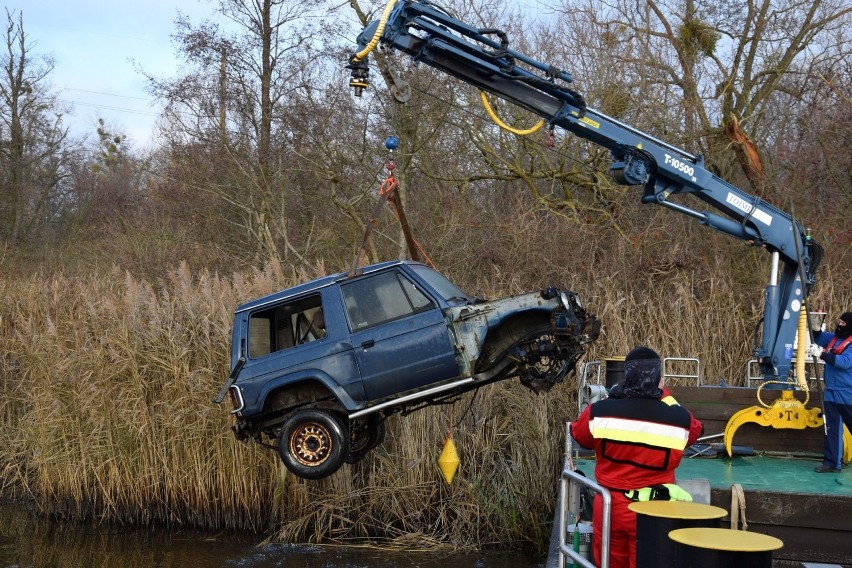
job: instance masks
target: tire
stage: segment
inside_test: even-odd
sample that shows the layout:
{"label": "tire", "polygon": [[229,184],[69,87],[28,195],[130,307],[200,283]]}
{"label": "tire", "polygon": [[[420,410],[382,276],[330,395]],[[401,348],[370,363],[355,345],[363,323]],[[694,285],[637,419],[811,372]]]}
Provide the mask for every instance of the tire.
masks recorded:
{"label": "tire", "polygon": [[345,461],[351,464],[359,462],[373,449],[379,446],[384,440],[386,432],[385,422],[383,420],[367,426],[365,430],[356,433],[353,431],[349,454]]}
{"label": "tire", "polygon": [[279,455],[285,466],[297,476],[307,479],[320,479],[331,475],[339,469],[349,454],[349,436],[345,425],[334,413],[320,409],[304,409],[296,412],[286,420],[279,435],[278,444]]}

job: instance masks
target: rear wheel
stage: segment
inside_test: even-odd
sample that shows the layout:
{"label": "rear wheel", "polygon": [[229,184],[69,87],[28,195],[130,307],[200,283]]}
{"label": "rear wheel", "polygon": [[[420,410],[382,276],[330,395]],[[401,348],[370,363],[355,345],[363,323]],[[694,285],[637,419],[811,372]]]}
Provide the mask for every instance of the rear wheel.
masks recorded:
{"label": "rear wheel", "polygon": [[304,409],[296,412],[286,420],[279,435],[278,444],[280,458],[287,468],[299,477],[310,479],[317,479],[329,476],[338,470],[349,453],[349,439],[347,429],[341,420],[332,412],[320,409]]}
{"label": "rear wheel", "polygon": [[353,464],[361,460],[373,449],[379,446],[384,441],[386,429],[384,420],[376,420],[364,425],[357,425],[352,428],[349,454],[345,461],[348,463]]}

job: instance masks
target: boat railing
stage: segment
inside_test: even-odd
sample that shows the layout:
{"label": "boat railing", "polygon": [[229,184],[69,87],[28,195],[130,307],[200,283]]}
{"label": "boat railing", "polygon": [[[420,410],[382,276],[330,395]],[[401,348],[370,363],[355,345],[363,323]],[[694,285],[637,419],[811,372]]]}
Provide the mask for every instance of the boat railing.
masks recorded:
{"label": "boat railing", "polygon": [[[701,363],[699,358],[685,357],[664,357],[662,361],[662,374],[666,384],[670,386],[702,386],[701,375]],[[580,376],[580,385],[603,385],[604,368],[600,360],[586,361],[581,367]],[[764,379],[757,359],[751,359],[747,361],[745,370],[746,386],[752,387],[763,383]],[[813,362],[810,358],[805,365],[807,381],[813,381],[822,376],[822,371],[818,375]],[[795,369],[796,359],[794,355],[790,364]],[[819,360],[820,372],[824,365],[824,361]]]}
{"label": "boat railing", "polygon": [[[682,384],[689,386],[701,386],[701,368],[700,359],[691,357],[664,357],[662,361],[662,374],[667,383]],[[602,361],[598,360],[585,361],[581,366],[580,381],[582,385],[603,385],[602,377],[605,373]]]}
{"label": "boat railing", "polygon": [[568,524],[567,520],[568,514],[573,512],[576,520],[579,507],[579,498],[572,499],[572,495],[579,495],[580,486],[584,486],[595,492],[601,494],[603,503],[601,535],[595,535],[601,539],[601,568],[609,568],[609,560],[611,511],[611,496],[609,490],[601,486],[591,479],[576,471],[573,466],[573,443],[570,431],[570,423],[566,423],[565,456],[564,464],[560,479],[558,506],[558,568],[565,568],[566,557],[571,559],[575,566],[579,565],[585,568],[596,568],[595,564],[573,549],[573,542],[570,546],[567,541]]}
{"label": "boat railing", "polygon": [[[750,359],[746,365],[746,370],[747,386],[752,387],[755,383],[759,384],[765,381],[757,359]],[[820,359],[818,363],[820,367],[820,372],[818,376],[811,357],[805,363],[805,374],[808,381],[815,381],[819,375],[820,379],[823,375],[822,370],[825,362]],[[791,360],[791,368],[795,369],[796,363],[795,355]]]}
{"label": "boat railing", "polygon": [[666,384],[690,386],[690,383],[694,382],[694,386],[701,386],[701,367],[699,358],[685,357],[665,357],[662,361],[662,374]]}
{"label": "boat railing", "polygon": [[602,385],[601,378],[603,368],[601,360],[585,361],[581,367],[580,381],[582,385],[591,384]]}

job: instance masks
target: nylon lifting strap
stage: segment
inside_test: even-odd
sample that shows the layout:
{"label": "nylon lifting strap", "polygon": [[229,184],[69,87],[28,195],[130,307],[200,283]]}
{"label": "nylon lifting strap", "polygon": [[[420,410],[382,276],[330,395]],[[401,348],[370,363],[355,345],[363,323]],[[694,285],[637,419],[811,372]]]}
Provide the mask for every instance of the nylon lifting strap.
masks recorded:
{"label": "nylon lifting strap", "polygon": [[398,185],[397,181],[393,176],[393,168],[389,167],[391,172],[382,184],[379,191],[379,198],[376,203],[371,216],[365,226],[364,236],[355,256],[352,267],[348,274],[350,278],[355,275],[359,259],[364,252],[372,230],[378,223],[379,216],[384,205],[391,197]]}
{"label": "nylon lifting strap", "polygon": [[731,514],[731,529],[738,530],[738,526],[741,521],[743,531],[747,530],[748,526],[746,518],[746,504],[743,490],[740,484],[733,484],[732,489]]}

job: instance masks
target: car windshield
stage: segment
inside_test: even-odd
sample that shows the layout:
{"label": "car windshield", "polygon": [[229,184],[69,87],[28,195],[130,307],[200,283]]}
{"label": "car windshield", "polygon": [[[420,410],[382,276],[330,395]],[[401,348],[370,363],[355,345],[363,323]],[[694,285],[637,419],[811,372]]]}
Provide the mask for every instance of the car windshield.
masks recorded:
{"label": "car windshield", "polygon": [[468,302],[470,297],[440,273],[426,266],[420,265],[410,265],[410,267],[438,293],[447,301],[458,300]]}

